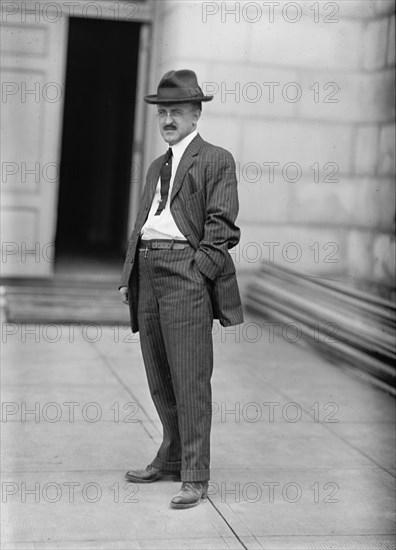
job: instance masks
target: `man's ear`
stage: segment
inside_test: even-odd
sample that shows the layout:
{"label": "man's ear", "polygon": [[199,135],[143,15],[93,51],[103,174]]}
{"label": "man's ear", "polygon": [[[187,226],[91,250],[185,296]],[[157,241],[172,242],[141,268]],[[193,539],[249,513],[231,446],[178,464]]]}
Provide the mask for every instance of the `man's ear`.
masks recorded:
{"label": "man's ear", "polygon": [[196,109],[193,114],[194,125],[195,124],[198,122],[198,121],[201,115],[201,111],[200,109]]}

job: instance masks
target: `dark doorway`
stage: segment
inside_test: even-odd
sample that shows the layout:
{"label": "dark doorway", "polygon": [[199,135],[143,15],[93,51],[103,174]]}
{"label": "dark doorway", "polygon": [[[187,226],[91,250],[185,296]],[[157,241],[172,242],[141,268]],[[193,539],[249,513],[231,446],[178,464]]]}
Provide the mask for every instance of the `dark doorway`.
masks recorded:
{"label": "dark doorway", "polygon": [[70,17],[66,78],[66,87],[64,113],[56,242],[57,259],[86,257],[107,260],[120,260],[124,249],[127,229],[130,186],[131,164],[140,24],[136,23]]}

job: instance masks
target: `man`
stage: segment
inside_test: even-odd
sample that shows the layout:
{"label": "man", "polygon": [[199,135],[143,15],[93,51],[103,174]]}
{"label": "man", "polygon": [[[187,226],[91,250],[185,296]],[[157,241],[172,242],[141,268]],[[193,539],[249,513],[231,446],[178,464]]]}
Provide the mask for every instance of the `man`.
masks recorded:
{"label": "man", "polygon": [[171,499],[171,506],[175,508],[190,508],[206,497],[209,477],[211,413],[211,378],[213,365],[212,330],[213,318],[218,318],[223,326],[239,324],[243,319],[234,265],[228,250],[239,242],[240,230],[234,223],[238,212],[237,185],[234,160],[228,151],[205,142],[196,129],[201,112],[201,103],[212,100],[214,96],[204,96],[192,70],[173,70],[166,73],[160,81],[156,95],[149,95],[144,98],[147,103],[156,104],[160,133],[169,146],[168,152],[157,159],[150,166],[135,225],[129,243],[120,285],[123,302],[129,305],[133,332],[140,331],[140,341],[150,392],[163,426],[163,441],[154,460],[144,470],[129,470],[126,475],[127,480],[142,484],[165,479],[183,481],[180,492]]}

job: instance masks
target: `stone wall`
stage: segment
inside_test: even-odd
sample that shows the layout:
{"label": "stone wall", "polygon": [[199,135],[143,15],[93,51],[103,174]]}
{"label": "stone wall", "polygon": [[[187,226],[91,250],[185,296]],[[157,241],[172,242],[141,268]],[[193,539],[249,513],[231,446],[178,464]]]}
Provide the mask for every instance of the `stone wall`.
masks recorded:
{"label": "stone wall", "polygon": [[[242,230],[241,244],[233,253],[239,273],[257,269],[261,260],[271,260],[302,272],[329,277],[372,281],[392,287],[394,274],[395,173],[394,46],[395,23],[394,2],[385,0],[341,0],[335,2],[191,2],[167,0],[155,3],[156,15],[150,88],[154,91],[163,73],[170,69],[190,68],[196,71],[205,92],[215,95],[213,102],[205,104],[199,130],[204,139],[229,149],[237,161],[240,199],[239,224]],[[150,158],[164,151],[164,144],[159,136],[151,107],[148,112]]]}

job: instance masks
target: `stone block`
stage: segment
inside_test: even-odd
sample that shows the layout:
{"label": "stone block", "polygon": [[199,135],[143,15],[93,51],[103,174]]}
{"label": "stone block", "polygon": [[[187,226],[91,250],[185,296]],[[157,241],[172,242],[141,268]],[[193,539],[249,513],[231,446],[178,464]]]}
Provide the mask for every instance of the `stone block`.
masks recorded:
{"label": "stone block", "polygon": [[355,100],[348,91],[350,87],[351,74],[334,70],[335,71],[318,72],[304,71],[301,76],[300,81],[302,89],[301,99],[297,104],[298,116],[301,118],[306,118],[328,120],[339,120],[345,122],[352,119],[353,105],[351,110],[351,103]]}
{"label": "stone block", "polygon": [[374,5],[376,2],[376,0],[345,0],[338,3],[340,11],[340,18],[344,18],[363,19],[371,18],[375,16],[375,12]]}
{"label": "stone block", "polygon": [[306,118],[347,122],[385,122],[394,117],[395,110],[394,105],[394,71],[388,70],[372,72],[326,72],[306,73],[301,79],[303,89],[310,91],[301,97],[298,107],[300,117]]}
{"label": "stone block", "polygon": [[373,233],[365,230],[353,229],[347,233],[346,253],[347,257],[347,272],[349,276],[359,279],[371,279],[373,266],[372,257]]}
{"label": "stone block", "polygon": [[243,178],[243,170],[241,170],[242,179],[239,182],[239,201],[240,205],[239,220],[246,220],[250,222],[267,223],[271,222],[280,223],[284,223],[288,221],[293,207],[291,198],[293,194],[293,184],[283,182],[283,184],[266,182],[261,178],[256,182],[252,183]]}
{"label": "stone block", "polygon": [[395,188],[392,179],[374,177],[356,178],[340,175],[338,183],[313,182],[309,174],[304,174],[301,180],[295,183],[288,183],[282,180],[280,175],[276,181],[271,183],[262,178],[254,182],[241,178],[239,185],[240,211],[239,218],[244,221],[268,223],[273,222],[304,224],[370,228],[377,228],[383,230],[392,229],[394,221]]}
{"label": "stone block", "polygon": [[387,50],[388,18],[381,18],[367,23],[364,33],[362,44],[363,68],[367,70],[373,70],[381,68],[386,64]]}
{"label": "stone block", "polygon": [[241,272],[258,270],[262,261],[269,261],[301,273],[312,274],[325,274],[330,277],[336,278],[346,270],[345,230],[341,228],[334,228],[293,224],[274,224],[241,222],[241,240],[237,247],[230,251],[236,266]]}
{"label": "stone block", "polygon": [[3,204],[1,215],[1,233],[2,237],[1,250],[1,255],[2,273],[3,277],[11,277],[16,275],[20,277],[30,277],[35,276],[47,277],[52,274],[53,264],[53,248],[52,243],[40,238],[40,232],[39,215],[38,211],[33,208],[20,208],[16,206]]}
{"label": "stone block", "polygon": [[[170,11],[165,13],[161,25],[163,29],[163,42],[162,46],[164,58],[177,58],[182,51],[184,59],[213,60],[219,59],[223,61],[229,60],[233,62],[240,60],[247,59],[247,43],[249,24],[242,20],[238,22],[236,18],[228,17],[222,23],[222,16],[220,11],[212,15],[207,12],[209,3],[201,2],[179,1],[172,3]],[[219,8],[216,2],[212,4],[214,8]]]}
{"label": "stone block", "polygon": [[393,0],[375,0],[374,5],[376,13],[380,15],[385,14],[390,14],[394,12],[395,10],[395,1]]}
{"label": "stone block", "polygon": [[364,121],[371,122],[377,121],[386,122],[394,118],[395,114],[394,93],[394,79],[395,77],[394,70],[384,70],[364,77],[358,76],[353,84],[354,89],[358,95],[358,104],[356,105],[360,119]]}
{"label": "stone block", "polygon": [[286,67],[307,67],[329,69],[355,69],[359,67],[363,27],[360,21],[339,18],[338,22],[332,23],[319,22],[315,23],[312,18],[308,20],[303,18],[299,21],[292,24],[281,18],[272,23],[264,23],[252,25],[249,40],[249,60],[260,63],[268,63]]}
{"label": "stone block", "polygon": [[214,95],[213,103],[216,103],[218,112],[222,112],[235,117],[244,117],[248,116],[256,118],[260,116],[278,117],[282,118],[293,117],[296,111],[296,103],[287,100],[287,92],[290,88],[290,93],[294,94],[294,83],[298,80],[296,71],[277,67],[265,67],[259,64],[213,63],[209,70],[209,79],[203,83],[203,88],[208,93]]}
{"label": "stone block", "polygon": [[395,175],[395,125],[394,123],[388,124],[382,127],[380,135],[380,144],[378,169],[378,173],[382,175]]}
{"label": "stone block", "polygon": [[378,155],[379,129],[377,125],[366,125],[362,126],[359,126],[357,130],[355,154],[354,157],[354,173],[359,175],[374,174],[376,170]]}
{"label": "stone block", "polygon": [[394,15],[390,18],[389,29],[387,50],[387,63],[390,67],[395,65],[396,58],[395,49],[395,15]]}
{"label": "stone block", "polygon": [[366,178],[358,181],[355,207],[358,213],[359,224],[369,228],[377,228],[383,230],[391,230],[394,228],[395,216],[395,188],[394,181],[390,178]]}
{"label": "stone block", "polygon": [[[322,170],[326,163],[334,163],[340,173],[348,173],[350,168],[352,137],[352,129],[349,125],[325,123],[318,121],[306,122],[270,120],[244,121],[241,132],[243,137],[241,153],[241,159],[243,163],[251,162],[258,163],[261,167],[265,163],[278,163],[278,169],[284,171],[290,163],[297,163],[303,172],[308,171],[317,162]],[[267,175],[270,167],[266,167]]]}
{"label": "stone block", "polygon": [[324,183],[300,182],[295,188],[295,200],[291,208],[291,220],[296,223],[305,223],[334,226],[345,226],[358,224],[362,221],[360,212],[356,207],[356,203],[358,192],[358,186],[356,182],[350,179],[343,179],[337,183]]}
{"label": "stone block", "polygon": [[356,227],[385,230],[392,230],[394,226],[395,204],[395,187],[392,179],[367,177],[354,179],[342,177],[339,183],[332,184],[301,182],[295,186],[295,193],[294,200],[290,206],[291,222],[302,223],[320,224],[333,226]]}
{"label": "stone block", "polygon": [[395,283],[395,259],[396,255],[394,234],[383,233],[375,236],[373,247],[373,279],[378,282],[385,284],[393,288]]}
{"label": "stone block", "polygon": [[230,151],[233,155],[236,162],[237,162],[240,154],[240,133],[239,122],[236,117],[232,118],[226,116],[219,112],[221,108],[212,101],[213,105],[209,103],[203,107],[203,111],[198,126],[198,130],[203,139],[209,142],[222,147]]}

